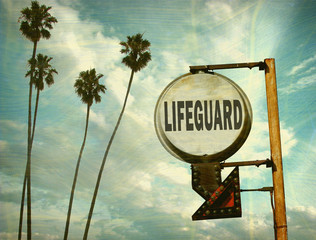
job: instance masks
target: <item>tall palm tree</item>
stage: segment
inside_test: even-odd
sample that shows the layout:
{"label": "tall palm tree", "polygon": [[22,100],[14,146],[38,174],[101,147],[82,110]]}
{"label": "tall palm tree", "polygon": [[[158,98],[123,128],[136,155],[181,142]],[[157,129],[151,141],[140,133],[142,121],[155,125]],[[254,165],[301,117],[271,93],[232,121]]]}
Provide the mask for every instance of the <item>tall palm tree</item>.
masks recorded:
{"label": "tall palm tree", "polygon": [[[44,82],[46,83],[49,88],[53,83],[54,85],[54,78],[53,73],[58,74],[58,72],[50,65],[50,61],[54,58],[41,54],[37,54],[37,58],[36,58],[34,63],[33,61],[35,60],[31,59],[29,60],[29,64],[30,66],[34,65],[32,82],[34,85],[37,92],[33,121],[31,138],[31,142],[33,142],[34,137],[37,114],[39,99],[40,91],[44,90]],[[33,70],[29,70],[26,74],[25,76],[27,77],[31,75]]]}
{"label": "tall palm tree", "polygon": [[81,158],[84,148],[87,134],[89,117],[90,108],[94,101],[98,104],[101,100],[101,95],[100,97],[99,92],[105,93],[106,87],[99,83],[99,79],[104,76],[101,74],[96,74],[95,68],[90,70],[80,72],[79,77],[74,84],[75,90],[78,95],[83,103],[87,104],[87,108],[86,123],[83,142],[80,151],[76,166],[70,198],[64,235],[65,240],[68,238],[68,234],[71,214],[72,206],[74,195],[75,188],[80,164]]}
{"label": "tall palm tree", "polygon": [[21,21],[20,30],[23,36],[24,36],[33,43],[32,62],[29,86],[29,93],[28,116],[28,126],[27,149],[27,161],[24,180],[22,194],[20,213],[19,227],[19,231],[18,238],[20,240],[22,236],[22,227],[23,219],[24,203],[26,183],[27,183],[27,238],[31,240],[31,162],[32,140],[31,135],[32,129],[31,102],[32,97],[33,77],[34,65],[36,53],[37,45],[41,38],[49,39],[51,35],[49,30],[53,28],[52,24],[57,23],[57,19],[50,14],[49,11],[52,7],[46,7],[45,5],[41,5],[36,1],[31,1],[31,8],[27,7],[21,10],[21,15],[19,19],[19,23]]}
{"label": "tall palm tree", "polygon": [[131,74],[123,106],[117,122],[111,137],[107,146],[99,172],[89,212],[86,225],[83,239],[86,240],[88,236],[89,229],[92,216],[99,187],[104,167],[110,148],[123,115],[126,105],[131,86],[133,79],[134,73],[139,71],[146,66],[151,59],[151,55],[149,47],[150,47],[150,42],[143,38],[143,34],[138,33],[138,34],[131,36],[127,36],[127,42],[119,42],[123,49],[121,49],[121,53],[127,55],[122,59],[122,63],[131,69]]}

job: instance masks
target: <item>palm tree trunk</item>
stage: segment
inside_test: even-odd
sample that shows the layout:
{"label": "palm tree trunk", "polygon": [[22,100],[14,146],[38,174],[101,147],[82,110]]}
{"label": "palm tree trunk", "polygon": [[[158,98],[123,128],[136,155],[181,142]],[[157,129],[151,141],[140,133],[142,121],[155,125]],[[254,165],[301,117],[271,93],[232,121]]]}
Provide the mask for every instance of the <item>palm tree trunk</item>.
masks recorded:
{"label": "palm tree trunk", "polygon": [[67,215],[66,226],[65,224],[64,240],[65,240],[68,238],[68,234],[70,221],[72,206],[74,195],[77,179],[79,169],[81,158],[85,145],[88,127],[89,116],[90,108],[91,105],[87,104],[87,110],[86,123],[84,137],[82,145],[80,151],[76,166],[75,173],[73,181],[69,203],[68,211]]}
{"label": "palm tree trunk", "polygon": [[[19,230],[18,237],[19,240],[20,240],[22,236],[23,214],[24,210],[25,188],[27,191],[27,239],[30,240],[32,235],[31,224],[31,155],[33,139],[31,138],[32,120],[31,102],[32,98],[33,78],[33,73],[34,69],[32,65],[31,67],[31,73],[29,87],[29,94],[28,115],[28,127],[27,148],[27,163],[26,167],[22,193],[20,212]],[[32,59],[34,60],[36,55],[37,43],[37,41],[35,41],[33,47]]]}
{"label": "palm tree trunk", "polygon": [[20,211],[19,228],[18,236],[18,240],[21,240],[22,236],[22,232],[23,218],[24,205],[25,195],[26,185],[27,179],[26,174],[27,176],[27,166],[26,168],[24,178],[22,193],[22,197],[21,202]]}
{"label": "palm tree trunk", "polygon": [[101,164],[96,184],[95,188],[94,193],[90,207],[89,213],[85,229],[83,240],[87,240],[90,224],[94,208],[97,195],[104,167],[107,157],[108,154],[114,138],[117,130],[119,126],[121,120],[125,109],[128,97],[130,91],[134,73],[134,70],[132,70],[125,98],[123,106],[117,122],[114,130],[110,139],[103,158],[102,164]]}
{"label": "palm tree trunk", "polygon": [[[31,74],[30,90],[29,103],[28,125],[28,154],[27,175],[27,240],[31,240],[32,236],[31,221],[31,158],[32,146],[33,142],[31,138],[32,119],[31,114],[32,116],[31,109],[32,88],[33,86],[33,79],[34,65],[30,68],[32,69]],[[34,42],[34,44],[32,58],[34,61],[36,54],[37,42]]]}
{"label": "palm tree trunk", "polygon": [[33,141],[35,132],[35,128],[37,116],[38,105],[39,101],[40,90],[38,88],[37,91],[36,102],[35,107],[34,114],[33,123],[32,130],[31,141],[33,145]]}
{"label": "palm tree trunk", "polygon": [[[22,196],[23,196],[22,198],[20,212],[19,232],[18,239],[20,240],[22,237],[22,231],[23,215],[24,201],[25,197],[25,193],[27,177],[27,173],[25,173],[23,185]],[[34,114],[33,124],[32,129],[31,141],[33,144],[34,135],[35,131],[35,127],[37,115],[38,105],[39,100],[39,96],[40,92],[38,88],[37,92],[36,103]],[[28,167],[27,168],[28,170]]]}

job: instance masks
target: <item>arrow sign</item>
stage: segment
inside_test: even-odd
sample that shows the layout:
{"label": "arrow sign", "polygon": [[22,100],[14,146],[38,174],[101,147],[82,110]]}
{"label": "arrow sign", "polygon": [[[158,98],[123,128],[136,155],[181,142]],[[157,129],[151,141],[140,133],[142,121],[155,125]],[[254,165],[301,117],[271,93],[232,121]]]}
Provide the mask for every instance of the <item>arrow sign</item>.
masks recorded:
{"label": "arrow sign", "polygon": [[[240,192],[239,169],[237,166],[227,177],[223,182],[221,182],[214,192],[208,192],[207,190],[201,191],[201,188],[204,189],[203,186],[196,182],[199,182],[194,180],[193,176],[192,188],[199,194],[206,200],[202,206],[192,215],[192,220],[202,220],[211,219],[226,218],[241,217],[241,209]],[[193,166],[192,169],[192,175],[198,176],[200,174],[194,172],[199,171],[200,169]]]}

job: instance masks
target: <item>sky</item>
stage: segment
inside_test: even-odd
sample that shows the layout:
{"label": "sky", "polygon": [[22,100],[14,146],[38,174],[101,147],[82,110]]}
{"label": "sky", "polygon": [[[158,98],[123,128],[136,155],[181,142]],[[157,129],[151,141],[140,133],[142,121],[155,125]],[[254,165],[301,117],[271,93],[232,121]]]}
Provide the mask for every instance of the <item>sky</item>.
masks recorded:
{"label": "sky", "polygon": [[[109,139],[121,110],[131,70],[121,63],[120,41],[126,41],[126,37],[139,33],[151,42],[152,61],[142,70],[135,75],[126,110],[106,162],[89,233],[89,239],[169,239],[274,239],[273,220],[269,192],[245,192],[241,194],[242,218],[192,221],[191,216],[205,202],[191,187],[191,175],[190,164],[177,159],[167,152],[159,141],[154,128],[154,112],[157,100],[166,86],[177,77],[189,72],[189,66],[198,65],[262,61],[267,58],[275,58],[278,93],[288,231],[289,239],[315,239],[316,233],[315,178],[316,88],[316,34],[315,1],[287,0],[248,1],[244,0],[160,0],[106,0],[85,1],[81,0],[46,0],[39,3],[52,7],[50,13],[59,20],[51,32],[51,39],[39,41],[37,52],[53,57],[51,64],[59,72],[55,77],[55,84],[41,92],[32,156],[32,223],[33,239],[62,239],[64,230],[71,186],[76,164],[84,133],[86,109],[75,92],[73,85],[80,72],[93,68],[105,76],[99,81],[108,88],[100,103],[92,105],[87,140],[81,162],[73,206],[69,239],[81,239],[83,234],[98,171]],[[31,56],[33,44],[20,34],[18,20],[21,9],[31,5],[29,0],[1,0],[0,17],[0,239],[16,239],[17,235],[22,187],[26,162],[27,117],[28,105],[28,79],[24,77],[28,68],[27,61]],[[215,71],[229,78],[240,86],[249,98],[253,113],[252,129],[244,145],[227,162],[269,159],[270,153],[264,73],[257,68],[220,70]],[[241,189],[259,188],[272,185],[271,168],[250,166],[240,168]],[[222,172],[222,178],[228,175],[232,169],[226,167]],[[26,222],[23,226],[24,238],[26,233]]]}

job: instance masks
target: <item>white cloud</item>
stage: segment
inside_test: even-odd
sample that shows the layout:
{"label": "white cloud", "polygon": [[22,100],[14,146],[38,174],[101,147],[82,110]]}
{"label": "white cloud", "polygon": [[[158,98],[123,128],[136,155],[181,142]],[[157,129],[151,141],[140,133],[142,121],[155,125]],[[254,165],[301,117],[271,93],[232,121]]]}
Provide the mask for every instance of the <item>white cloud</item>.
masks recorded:
{"label": "white cloud", "polygon": [[[106,127],[106,122],[104,113],[100,112],[95,112],[91,109],[90,108],[90,113],[89,120],[94,123],[99,127],[103,129],[107,128]],[[82,111],[86,114],[87,110],[86,112],[86,107],[81,107]]]}
{"label": "white cloud", "polygon": [[313,86],[316,82],[316,75],[315,70],[316,68],[314,67],[316,60],[316,55],[302,61],[297,65],[292,67],[292,68],[287,75],[293,77],[294,82],[280,89],[280,92],[284,94],[288,94],[299,91],[306,88]]}
{"label": "white cloud", "polygon": [[145,129],[152,128],[153,122],[153,118],[148,116],[146,113],[141,110],[136,109],[132,111],[127,111],[125,112],[127,116],[131,118],[140,126]]}
{"label": "white cloud", "polygon": [[244,211],[244,215],[242,221],[245,224],[242,224],[242,226],[245,231],[245,232],[249,232],[251,235],[255,235],[255,232],[259,232],[262,231],[267,232],[267,230],[270,226],[272,230],[271,221],[267,222],[267,218],[266,217],[262,217],[262,213],[259,214],[250,212],[252,211]]}
{"label": "white cloud", "polygon": [[[264,160],[271,157],[270,150],[270,146],[269,133],[268,122],[261,121],[253,122],[251,133],[245,143],[242,147],[233,157],[236,161],[257,160]],[[282,156],[287,157],[295,146],[297,145],[298,141],[295,137],[295,133],[293,128],[287,127],[281,122],[280,128],[281,140]],[[255,175],[252,167],[247,168],[241,168],[242,173],[241,174],[243,179],[263,180],[267,177],[265,168],[255,169],[256,173]]]}
{"label": "white cloud", "polygon": [[294,66],[288,74],[290,76],[297,74],[297,73],[308,66],[308,65],[316,60],[316,55],[315,55],[311,57],[307,59],[306,59],[298,64],[299,65]]}
{"label": "white cloud", "polygon": [[187,170],[186,168],[175,166],[177,165],[172,164],[168,164],[164,162],[161,162],[157,164],[156,168],[157,174],[167,178],[173,182],[177,184],[185,185],[189,184],[191,180],[191,176]]}
{"label": "white cloud", "polygon": [[[189,192],[184,190],[183,188],[178,186],[174,186],[169,188],[165,186],[161,186],[157,196],[154,200],[154,207],[160,212],[166,213],[171,216],[179,215],[185,220],[190,219],[193,213],[203,204],[204,200],[191,189]],[[182,186],[185,187],[187,186]]]}
{"label": "white cloud", "polygon": [[[113,69],[108,73],[107,74],[105,82],[106,82],[106,86],[115,97],[117,98],[121,105],[123,105],[130,77],[130,71],[127,70],[120,67],[117,67]],[[135,99],[130,93],[128,97],[128,99],[127,106],[131,104],[132,104]],[[134,74],[134,79],[132,80],[135,80],[135,76]]]}
{"label": "white cloud", "polygon": [[[180,55],[173,52],[167,51],[163,51],[161,52],[162,60],[163,60],[162,63],[165,63],[169,70],[181,70],[182,67],[186,67],[189,65],[183,57],[184,56],[180,56]],[[186,68],[185,70],[187,70]]]}
{"label": "white cloud", "polygon": [[56,69],[64,68],[64,66],[68,66],[74,76],[78,75],[79,72],[92,68],[96,68],[97,72],[105,74],[104,69],[109,70],[118,62],[121,57],[120,50],[119,39],[115,37],[108,37],[103,35],[103,25],[93,20],[83,20],[79,18],[79,12],[69,7],[61,5],[57,3],[49,3],[48,5],[53,6],[51,13],[58,21],[51,32],[52,35],[49,41],[44,40],[40,42],[41,48],[44,47],[56,59],[59,66],[56,66]]}
{"label": "white cloud", "polygon": [[[246,141],[242,147],[242,148],[233,156],[239,160],[262,160],[268,158],[269,158],[270,154],[269,147],[269,140],[268,123],[259,119],[256,119],[253,123],[251,131]],[[259,176],[255,176],[253,177],[257,177]]]}
{"label": "white cloud", "polygon": [[304,77],[299,79],[297,83],[298,87],[297,85],[297,88],[309,87],[308,86],[314,83],[316,83],[316,74],[312,74],[314,75]]}
{"label": "white cloud", "polygon": [[138,229],[134,222],[130,220],[123,218],[119,218],[121,219],[113,219],[109,222],[110,221],[101,221],[95,224],[101,229],[100,232],[100,236],[96,235],[96,236],[97,237],[93,238],[93,233],[91,230],[88,237],[92,239],[99,239],[101,235],[102,240],[106,235],[107,237],[105,238],[114,239],[120,239],[124,240],[127,239],[131,239],[131,237],[133,237],[138,236],[135,238],[146,239],[146,236],[147,237],[145,232]]}
{"label": "white cloud", "polygon": [[316,83],[316,73],[311,75],[299,78],[295,83],[291,83],[291,84],[285,87],[280,89],[280,92],[284,94],[289,94],[303,89],[309,87],[314,84]]}
{"label": "white cloud", "polygon": [[281,127],[280,125],[281,131],[281,136],[282,150],[282,154],[284,157],[289,155],[289,154],[293,147],[297,145],[298,141],[295,137],[294,130],[294,129],[290,127],[291,128],[285,128],[283,123],[281,121]]}
{"label": "white cloud", "polygon": [[213,46],[213,47],[206,51],[209,51],[208,55],[213,62],[221,63],[228,62],[237,62],[248,61],[251,56],[252,38],[251,25],[252,21],[250,13],[246,11],[254,5],[250,4],[245,5],[240,3],[229,1],[208,1],[206,4],[206,9],[209,20],[206,27],[212,30],[208,36],[209,40],[206,45]]}
{"label": "white cloud", "polygon": [[[270,158],[270,148],[269,131],[268,122],[262,121],[253,122],[251,133],[242,148],[243,149],[242,153],[240,157],[242,158],[246,157],[250,159],[259,159],[264,160],[262,159]],[[282,121],[280,125],[280,130],[282,149],[282,154],[284,157],[289,155],[290,151],[295,147],[298,141],[295,137],[294,129],[290,127],[286,127]]]}
{"label": "white cloud", "polygon": [[153,177],[147,173],[142,172],[138,171],[131,173],[133,174],[130,181],[134,183],[135,183],[136,187],[137,187],[146,192],[148,192],[152,190],[152,185]]}
{"label": "white cloud", "polygon": [[23,123],[23,124],[17,122],[13,120],[0,120],[0,122],[1,126],[6,128],[7,129],[13,130],[16,131],[23,131],[25,129],[26,125],[26,124]]}
{"label": "white cloud", "polygon": [[310,67],[304,71],[304,74],[309,74],[315,71],[316,69],[316,67],[312,66],[314,67]]}
{"label": "white cloud", "polygon": [[206,231],[210,231],[208,230],[217,226],[216,225],[215,222],[211,221],[202,221],[200,226],[198,227],[201,229]]}
{"label": "white cloud", "polygon": [[206,3],[207,10],[208,10],[210,15],[212,16],[215,21],[215,24],[223,23],[223,21],[227,21],[226,20],[231,18],[232,17],[234,12],[233,11],[232,6],[229,5],[229,4],[222,2],[215,1],[211,1]]}
{"label": "white cloud", "polygon": [[307,206],[309,207],[303,206],[295,206],[293,207],[289,207],[289,210],[292,211],[300,212],[310,216],[312,218],[316,219],[316,208],[313,206]]}
{"label": "white cloud", "polygon": [[[60,236],[56,235],[46,234],[42,234],[34,232],[32,236],[34,240],[38,239],[38,240],[42,239],[49,240],[55,240],[60,239]],[[0,234],[0,238],[2,239],[11,240],[16,239],[17,235],[17,233],[11,233],[3,232],[1,233]],[[24,232],[22,232],[22,239],[25,239],[27,236],[28,235]]]}
{"label": "white cloud", "polygon": [[3,152],[6,148],[7,150],[8,144],[8,142],[4,140],[0,140],[0,152]]}

